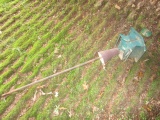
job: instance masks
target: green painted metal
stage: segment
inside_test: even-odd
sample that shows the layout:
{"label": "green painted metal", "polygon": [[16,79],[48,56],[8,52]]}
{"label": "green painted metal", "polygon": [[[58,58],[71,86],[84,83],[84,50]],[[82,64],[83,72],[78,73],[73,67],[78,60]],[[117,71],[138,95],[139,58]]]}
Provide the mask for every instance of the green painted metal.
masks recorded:
{"label": "green painted metal", "polygon": [[120,36],[118,40],[119,42],[118,49],[119,47],[120,52],[119,56],[121,60],[125,60],[129,58],[134,58],[135,62],[137,62],[142,56],[146,50],[146,45],[145,45],[143,37],[132,27],[131,27],[128,35],[126,35],[120,34]]}

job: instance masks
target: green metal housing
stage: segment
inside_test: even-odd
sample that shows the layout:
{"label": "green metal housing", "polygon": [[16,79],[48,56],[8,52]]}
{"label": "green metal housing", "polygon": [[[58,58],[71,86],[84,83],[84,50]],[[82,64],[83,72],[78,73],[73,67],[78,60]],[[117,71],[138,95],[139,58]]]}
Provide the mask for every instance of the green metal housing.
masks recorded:
{"label": "green metal housing", "polygon": [[143,37],[133,28],[131,27],[128,35],[126,35],[120,34],[119,38],[117,43],[119,43],[118,48],[120,51],[120,52],[119,56],[121,60],[125,60],[129,58],[134,58],[135,62],[137,62],[142,56],[146,50],[146,45],[145,45]]}

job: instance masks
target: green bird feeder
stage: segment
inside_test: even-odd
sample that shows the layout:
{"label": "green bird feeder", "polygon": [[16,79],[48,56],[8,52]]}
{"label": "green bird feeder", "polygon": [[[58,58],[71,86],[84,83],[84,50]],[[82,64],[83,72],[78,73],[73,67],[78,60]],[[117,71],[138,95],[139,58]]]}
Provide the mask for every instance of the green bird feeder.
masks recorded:
{"label": "green bird feeder", "polygon": [[119,58],[122,60],[127,60],[129,58],[133,58],[135,61],[136,62],[140,59],[146,50],[146,45],[145,45],[143,37],[133,28],[131,27],[129,32],[128,35],[119,34],[119,37],[117,41],[116,46],[115,48],[103,51],[98,52],[98,54],[100,58],[102,64],[105,69],[105,63],[106,63],[112,58],[115,56],[119,55]]}
{"label": "green bird feeder", "polygon": [[118,46],[119,52],[120,50],[119,56],[121,60],[127,60],[129,58],[133,58],[135,61],[136,62],[140,59],[146,50],[146,45],[145,45],[143,37],[133,28],[131,27],[128,35],[126,35],[120,34],[118,41],[119,45]]}

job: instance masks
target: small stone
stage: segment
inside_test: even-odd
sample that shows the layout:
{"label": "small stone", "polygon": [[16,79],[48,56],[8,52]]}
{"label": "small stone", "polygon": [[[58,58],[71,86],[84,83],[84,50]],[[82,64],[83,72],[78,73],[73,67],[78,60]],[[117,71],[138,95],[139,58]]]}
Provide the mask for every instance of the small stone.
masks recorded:
{"label": "small stone", "polygon": [[119,7],[116,3],[115,8],[119,10],[121,9],[120,6]]}
{"label": "small stone", "polygon": [[0,34],[2,34],[2,31],[0,31]]}

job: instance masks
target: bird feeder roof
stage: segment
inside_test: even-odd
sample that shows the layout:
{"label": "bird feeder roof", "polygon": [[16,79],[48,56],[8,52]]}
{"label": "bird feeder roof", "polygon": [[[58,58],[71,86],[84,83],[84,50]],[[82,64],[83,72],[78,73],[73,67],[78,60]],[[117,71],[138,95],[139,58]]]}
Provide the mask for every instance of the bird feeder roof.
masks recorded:
{"label": "bird feeder roof", "polygon": [[131,28],[128,35],[126,35],[120,34],[121,40],[121,42],[119,46],[117,47],[121,50],[122,48],[123,50],[128,49],[132,49],[136,47],[136,46],[143,47],[145,51],[146,47],[145,49],[145,44],[142,36],[132,27]]}

